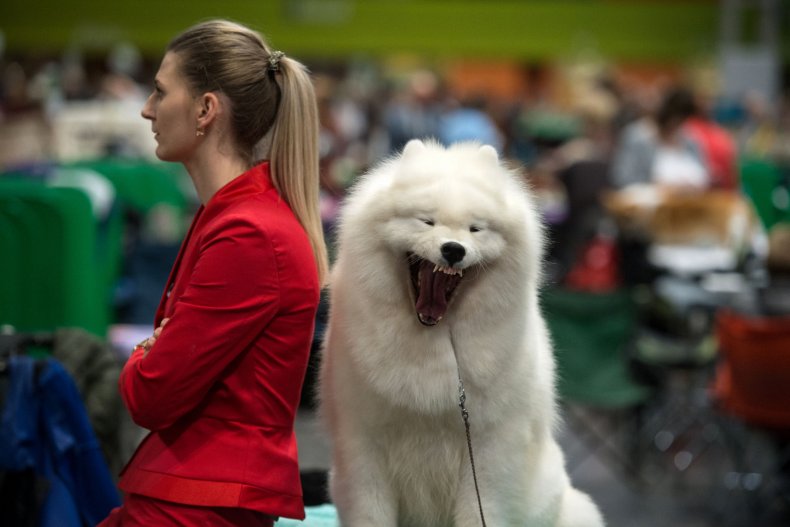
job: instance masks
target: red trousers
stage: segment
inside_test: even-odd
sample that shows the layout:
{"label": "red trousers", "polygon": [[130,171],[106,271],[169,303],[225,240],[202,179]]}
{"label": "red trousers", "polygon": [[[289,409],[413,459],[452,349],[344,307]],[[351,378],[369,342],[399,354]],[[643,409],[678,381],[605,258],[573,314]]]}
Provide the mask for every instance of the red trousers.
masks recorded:
{"label": "red trousers", "polygon": [[274,521],[272,517],[257,511],[237,508],[192,506],[164,501],[133,494],[129,494],[125,498],[124,504],[120,507],[113,509],[108,517],[96,527],[148,527],[152,526],[163,527],[204,527],[274,527]]}

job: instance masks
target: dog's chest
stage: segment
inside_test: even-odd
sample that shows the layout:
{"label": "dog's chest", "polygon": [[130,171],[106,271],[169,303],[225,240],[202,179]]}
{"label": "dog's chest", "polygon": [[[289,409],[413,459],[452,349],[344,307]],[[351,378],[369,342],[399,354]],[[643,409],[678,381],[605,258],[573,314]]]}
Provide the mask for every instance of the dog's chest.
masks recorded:
{"label": "dog's chest", "polygon": [[398,494],[399,508],[406,517],[423,518],[428,514],[431,518],[431,525],[443,525],[444,515],[449,515],[454,505],[466,458],[465,432],[460,414],[433,418],[401,418],[398,424],[393,423],[382,442],[385,446],[388,472],[394,488]]}

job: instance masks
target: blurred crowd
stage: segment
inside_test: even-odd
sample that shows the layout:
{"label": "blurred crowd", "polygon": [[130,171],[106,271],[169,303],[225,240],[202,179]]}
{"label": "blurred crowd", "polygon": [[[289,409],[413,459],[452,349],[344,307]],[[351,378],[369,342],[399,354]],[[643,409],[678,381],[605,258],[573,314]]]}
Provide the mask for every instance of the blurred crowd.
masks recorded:
{"label": "blurred crowd", "polygon": [[[701,75],[658,76],[648,81],[624,84],[613,67],[581,66],[573,74],[559,75],[548,65],[517,65],[526,80],[521,92],[504,95],[485,88],[459,89],[440,69],[418,65],[389,67],[385,61],[351,59],[343,62],[317,61],[312,65],[322,121],[321,146],[324,217],[329,230],[345,190],[369,166],[398,151],[411,137],[432,138],[445,144],[470,139],[495,146],[502,156],[523,170],[536,190],[555,241],[553,253],[561,273],[567,272],[590,228],[597,229],[601,190],[647,184],[691,190],[740,189],[739,164],[743,158],[763,158],[782,165],[790,165],[790,105],[788,93],[774,101],[754,92],[733,100],[721,99],[716,81]],[[133,46],[120,44],[105,56],[88,58],[71,52],[56,60],[4,61],[0,94],[0,166],[6,169],[37,162],[110,156],[153,157],[153,142],[148,124],[138,115],[150,87],[157,62],[141,55]]]}

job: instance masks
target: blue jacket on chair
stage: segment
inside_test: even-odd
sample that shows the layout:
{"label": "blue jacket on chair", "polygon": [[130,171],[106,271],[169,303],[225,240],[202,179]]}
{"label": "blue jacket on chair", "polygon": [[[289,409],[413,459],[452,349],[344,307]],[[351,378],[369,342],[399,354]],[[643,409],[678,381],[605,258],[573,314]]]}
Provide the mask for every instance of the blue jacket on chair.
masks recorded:
{"label": "blue jacket on chair", "polygon": [[8,365],[8,386],[0,420],[0,471],[11,473],[32,470],[40,480],[46,481],[47,489],[36,513],[39,526],[93,526],[106,517],[113,507],[120,505],[120,499],[76,386],[67,371],[54,359],[37,360],[26,356],[11,356]]}

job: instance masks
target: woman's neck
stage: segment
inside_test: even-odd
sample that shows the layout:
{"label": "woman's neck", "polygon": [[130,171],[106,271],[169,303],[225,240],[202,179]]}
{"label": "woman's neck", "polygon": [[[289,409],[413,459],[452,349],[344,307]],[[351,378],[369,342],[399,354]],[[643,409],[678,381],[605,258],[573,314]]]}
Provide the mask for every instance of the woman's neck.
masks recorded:
{"label": "woman's neck", "polygon": [[249,169],[248,163],[238,157],[225,155],[215,150],[214,152],[199,156],[195,159],[184,163],[196,189],[200,201],[204,206],[219,189]]}

